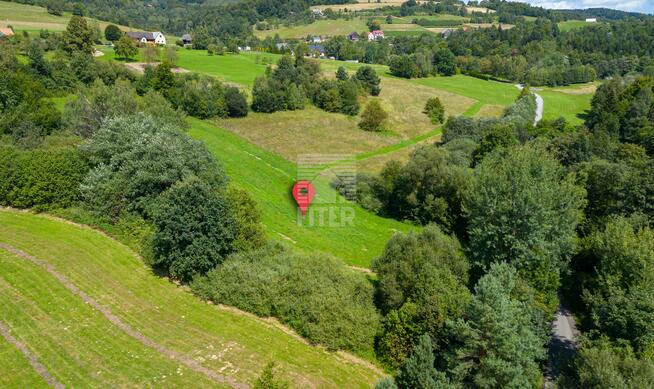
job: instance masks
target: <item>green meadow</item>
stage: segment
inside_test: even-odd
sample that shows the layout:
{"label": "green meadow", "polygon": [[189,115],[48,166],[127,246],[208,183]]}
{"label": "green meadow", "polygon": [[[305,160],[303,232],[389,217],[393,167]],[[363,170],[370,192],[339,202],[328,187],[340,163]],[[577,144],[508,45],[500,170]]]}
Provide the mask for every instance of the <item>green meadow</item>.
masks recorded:
{"label": "green meadow", "polygon": [[[291,195],[291,189],[297,177],[297,166],[277,155],[256,146],[228,131],[208,122],[190,118],[190,135],[203,142],[222,164],[230,177],[233,184],[247,191],[256,201],[262,212],[262,218],[268,234],[272,238],[288,242],[299,249],[310,251],[322,251],[343,259],[346,263],[359,267],[368,267],[372,259],[380,254],[387,240],[396,232],[410,230],[412,226],[389,219],[379,217],[344,199],[331,187],[328,178],[319,176],[313,182],[317,193],[314,201],[313,226],[309,214],[303,218],[298,215],[297,206]],[[341,211],[346,212],[345,216],[352,215],[352,223],[342,224]],[[334,216],[329,214],[329,207],[334,204]],[[321,226],[320,214],[325,209]]]}
{"label": "green meadow", "polygon": [[591,25],[598,24],[596,23],[589,23],[584,20],[566,20],[568,21],[563,21],[558,23],[559,30],[562,31],[569,31],[573,29],[576,29]]}
{"label": "green meadow", "polygon": [[[379,371],[353,357],[312,346],[273,323],[233,309],[206,304],[190,294],[187,290],[157,276],[132,252],[124,246],[92,229],[74,225],[45,216],[0,209],[0,241],[39,259],[50,266],[48,270],[0,247],[0,317],[15,339],[22,342],[56,380],[69,387],[226,387],[211,380],[200,371],[172,358],[162,348],[195,361],[205,369],[251,386],[269,361],[276,361],[280,375],[299,387],[368,388],[380,377]],[[18,349],[0,337],[0,386],[43,387],[44,383],[31,369]],[[138,332],[139,336],[130,335],[71,289],[70,285],[78,289],[125,325]],[[155,342],[159,347],[154,347],[144,340]]]}
{"label": "green meadow", "polygon": [[[255,78],[265,73],[266,67],[270,64],[274,64],[279,59],[280,55],[260,52],[242,52],[239,54],[211,55],[205,50],[195,50],[179,49],[178,54],[179,58],[177,66],[193,72],[206,74],[227,82],[235,83],[247,86],[252,86]],[[103,60],[110,60],[125,61],[121,58],[117,58],[113,49],[103,47],[99,49],[106,54],[98,59]],[[132,60],[138,62],[143,62],[143,50],[140,50],[139,55]]]}
{"label": "green meadow", "polygon": [[[31,34],[39,32],[40,30],[59,31],[65,30],[67,24],[72,15],[71,13],[65,13],[61,16],[56,16],[48,13],[46,8],[12,2],[0,1],[0,27],[12,26],[16,32],[25,31]],[[96,24],[103,32],[108,23],[90,18],[86,19]],[[119,26],[124,30],[129,30],[129,27],[123,26]]]}

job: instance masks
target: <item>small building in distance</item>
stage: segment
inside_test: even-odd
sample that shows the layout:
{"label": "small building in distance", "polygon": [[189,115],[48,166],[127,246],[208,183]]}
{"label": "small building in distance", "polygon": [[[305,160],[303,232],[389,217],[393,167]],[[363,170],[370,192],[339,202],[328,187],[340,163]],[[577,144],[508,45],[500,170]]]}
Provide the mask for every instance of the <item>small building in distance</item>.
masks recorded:
{"label": "small building in distance", "polygon": [[584,20],[588,23],[595,23],[597,22],[597,18],[586,18],[586,20]]}
{"label": "small building in distance", "polygon": [[359,40],[360,36],[357,32],[351,32],[347,37],[349,41],[355,42]]}
{"label": "small building in distance", "polygon": [[380,30],[373,30],[375,31],[371,31],[368,35],[368,40],[371,41],[381,38],[384,38],[384,32]]}
{"label": "small building in distance", "polygon": [[322,38],[319,36],[315,36],[311,37],[311,42],[314,43],[320,43],[322,42]]}
{"label": "small building in distance", "polygon": [[308,46],[309,50],[309,54],[314,57],[324,57],[325,55],[325,47],[322,45],[310,45]]}
{"label": "small building in distance", "polygon": [[147,32],[138,31],[134,32],[126,32],[127,36],[133,40],[145,44],[149,44],[166,45],[166,39],[164,35],[160,32]]}
{"label": "small building in distance", "polygon": [[441,37],[444,39],[446,39],[453,33],[453,29],[449,28],[445,28],[441,33]]}
{"label": "small building in distance", "polygon": [[11,27],[7,27],[5,28],[0,28],[0,38],[12,36],[16,35]]}
{"label": "small building in distance", "polygon": [[192,43],[192,39],[191,35],[187,33],[188,34],[184,34],[181,38],[183,45],[191,45]]}

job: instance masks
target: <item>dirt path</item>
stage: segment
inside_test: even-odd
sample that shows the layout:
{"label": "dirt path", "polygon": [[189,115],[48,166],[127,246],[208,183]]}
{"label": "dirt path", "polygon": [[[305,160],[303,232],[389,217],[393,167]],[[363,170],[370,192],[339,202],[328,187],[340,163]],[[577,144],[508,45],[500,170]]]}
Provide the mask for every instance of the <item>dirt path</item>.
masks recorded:
{"label": "dirt path", "polygon": [[0,333],[7,341],[18,349],[26,358],[32,367],[51,387],[58,389],[63,389],[64,385],[58,382],[38,360],[36,356],[30,352],[26,345],[21,342],[11,335],[10,330],[5,324],[0,321]]}
{"label": "dirt path", "polygon": [[230,377],[218,374],[211,370],[203,366],[195,360],[163,346],[148,338],[124,322],[107,308],[101,305],[72,283],[63,275],[56,270],[54,266],[42,260],[28,254],[7,244],[0,242],[0,249],[3,249],[21,258],[25,259],[42,268],[59,281],[64,286],[102,314],[113,324],[130,336],[137,340],[144,345],[153,349],[165,356],[181,363],[194,372],[204,375],[215,382],[229,385],[237,389],[244,389],[250,386],[238,382]]}

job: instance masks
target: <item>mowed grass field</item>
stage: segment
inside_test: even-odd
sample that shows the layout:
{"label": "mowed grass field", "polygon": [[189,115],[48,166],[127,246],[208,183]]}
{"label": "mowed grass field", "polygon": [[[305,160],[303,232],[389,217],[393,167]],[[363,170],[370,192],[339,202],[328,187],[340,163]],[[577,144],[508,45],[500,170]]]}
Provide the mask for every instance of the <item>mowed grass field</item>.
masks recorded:
{"label": "mowed grass field", "polygon": [[[389,219],[379,217],[342,198],[331,186],[327,178],[319,176],[312,180],[317,193],[313,203],[313,225],[308,215],[299,219],[296,203],[291,195],[291,189],[296,180],[298,170],[297,165],[271,152],[256,146],[242,138],[209,122],[190,118],[191,127],[189,135],[203,142],[222,164],[230,177],[233,184],[247,191],[256,201],[262,212],[262,219],[269,237],[288,242],[299,249],[310,251],[324,251],[342,259],[348,264],[359,267],[369,267],[371,260],[380,254],[388,239],[396,232],[409,230],[415,227]],[[329,216],[326,212],[321,226],[318,213],[333,206],[335,214],[333,223],[329,221]],[[352,223],[341,224],[341,210],[353,213]],[[339,153],[336,149],[331,153]]]}
{"label": "mowed grass field", "polygon": [[[260,52],[242,52],[239,54],[209,55],[206,50],[195,50],[179,49],[177,66],[193,72],[201,73],[212,76],[226,82],[239,84],[250,87],[252,86],[255,78],[264,74],[267,65],[276,63],[281,56],[277,54],[264,53]],[[113,49],[105,47],[98,48],[106,54],[98,59],[106,61],[112,60],[123,61],[123,58],[117,58]],[[133,59],[136,63],[144,61],[143,56],[143,49],[141,49],[138,55]]]}
{"label": "mowed grass field", "polygon": [[[43,215],[0,209],[0,289],[0,324],[9,330],[11,336],[28,350],[57,382],[69,387],[230,387],[209,378],[207,371],[241,384],[252,385],[266,363],[277,361],[280,375],[297,387],[370,387],[381,375],[376,369],[342,353],[330,353],[307,344],[272,322],[259,319],[232,309],[206,304],[166,279],[155,276],[129,249],[94,230],[53,219]],[[18,347],[0,336],[0,387],[45,387],[45,383],[30,366]],[[33,263],[24,254],[31,256],[42,263]],[[175,352],[181,358],[173,358],[168,352]],[[193,360],[196,365],[181,361]]]}
{"label": "mowed grass field", "polygon": [[[41,29],[52,31],[64,31],[72,14],[66,12],[61,16],[56,16],[48,13],[46,8],[12,2],[0,1],[0,27],[11,26],[17,31],[27,31],[31,33],[40,31]],[[87,20],[98,23],[103,32],[108,23],[96,20],[88,17]],[[123,30],[128,31],[130,27],[122,26],[118,26]]]}

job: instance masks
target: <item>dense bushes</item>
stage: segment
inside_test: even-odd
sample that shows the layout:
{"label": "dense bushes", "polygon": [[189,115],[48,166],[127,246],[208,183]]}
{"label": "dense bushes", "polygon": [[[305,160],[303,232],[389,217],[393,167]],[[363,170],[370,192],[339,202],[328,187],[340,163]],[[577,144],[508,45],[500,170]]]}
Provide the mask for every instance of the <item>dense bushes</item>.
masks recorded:
{"label": "dense bushes", "polygon": [[124,211],[148,215],[157,196],[177,182],[191,176],[198,176],[214,187],[224,187],[227,177],[212,155],[199,143],[180,133],[177,128],[170,126],[162,126],[157,120],[145,115],[113,118],[80,148],[93,168],[81,187],[84,201],[92,209],[106,216],[118,217]]}
{"label": "dense bushes", "polygon": [[152,213],[156,231],[153,242],[154,246],[154,265],[168,270],[171,275],[182,280],[190,280],[194,274],[203,274],[217,266],[232,249],[232,244],[236,235],[236,224],[230,204],[225,197],[215,192],[215,189],[196,177],[189,177],[183,181],[179,181],[159,197]]}
{"label": "dense bushes", "polygon": [[231,256],[220,266],[203,277],[198,278],[191,284],[193,291],[203,298],[216,302],[234,306],[261,316],[275,316],[314,343],[322,344],[331,349],[344,349],[362,352],[371,351],[378,324],[378,317],[373,304],[372,288],[364,277],[351,271],[338,261],[318,254],[299,254],[277,246],[269,246],[260,250]]}
{"label": "dense bushes", "polygon": [[68,147],[52,149],[19,150],[8,146],[0,146],[0,204],[6,206],[41,209],[64,208],[72,205],[79,197],[78,189],[88,170],[87,166],[77,149]]}
{"label": "dense bushes", "polygon": [[374,262],[372,267],[379,279],[377,290],[377,300],[381,310],[385,315],[383,322],[383,331],[378,342],[378,355],[391,365],[397,367],[406,359],[422,334],[429,333],[436,343],[443,340],[442,329],[448,319],[460,316],[470,296],[467,287],[469,265],[456,238],[445,235],[437,227],[428,227],[419,234],[396,235],[388,242],[382,255]]}

